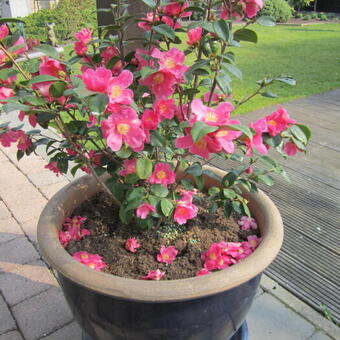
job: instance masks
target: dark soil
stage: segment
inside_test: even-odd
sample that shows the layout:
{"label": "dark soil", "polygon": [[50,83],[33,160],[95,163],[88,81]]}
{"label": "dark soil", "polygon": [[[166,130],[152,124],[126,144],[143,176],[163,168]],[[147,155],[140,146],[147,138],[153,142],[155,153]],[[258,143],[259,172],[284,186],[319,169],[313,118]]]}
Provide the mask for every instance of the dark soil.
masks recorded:
{"label": "dark soil", "polygon": [[[222,209],[213,214],[209,214],[204,200],[193,202],[200,207],[196,218],[189,221],[184,227],[175,223],[148,230],[141,230],[138,226],[130,225],[122,225],[118,217],[117,209],[104,194],[100,193],[84,203],[73,212],[73,214],[88,217],[83,227],[91,230],[91,234],[80,241],[70,242],[66,249],[71,255],[78,251],[84,251],[101,255],[107,265],[103,272],[123,277],[138,279],[142,276],[147,275],[148,271],[157,269],[167,272],[163,279],[169,280],[193,277],[202,267],[201,254],[209,248],[212,243],[224,241],[229,242],[240,242],[246,240],[247,236],[252,235],[261,236],[255,231],[242,231],[233,218],[225,218]],[[175,246],[179,251],[175,261],[170,264],[160,263],[155,259],[161,245]],[[124,247],[126,240],[133,237],[137,239],[141,246],[135,253],[127,251]]]}

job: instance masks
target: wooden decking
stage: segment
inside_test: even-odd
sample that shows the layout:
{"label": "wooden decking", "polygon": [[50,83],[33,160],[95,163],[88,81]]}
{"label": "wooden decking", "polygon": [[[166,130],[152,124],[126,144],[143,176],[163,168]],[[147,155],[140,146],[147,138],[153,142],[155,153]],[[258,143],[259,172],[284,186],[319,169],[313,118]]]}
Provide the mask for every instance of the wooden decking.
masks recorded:
{"label": "wooden decking", "polygon": [[[262,187],[271,197],[278,207],[283,217],[285,228],[285,234],[284,243],[281,251],[274,263],[267,269],[267,274],[287,289],[319,311],[326,307],[331,312],[333,319],[340,323],[340,194],[340,89],[288,103],[283,105],[294,119],[309,126],[312,130],[313,134],[308,153],[293,157],[283,162],[292,182],[291,184],[278,177],[274,187]],[[277,107],[272,107],[250,113],[240,119],[245,122],[252,121],[273,111]],[[224,161],[216,159],[210,162],[221,168],[225,167]]]}

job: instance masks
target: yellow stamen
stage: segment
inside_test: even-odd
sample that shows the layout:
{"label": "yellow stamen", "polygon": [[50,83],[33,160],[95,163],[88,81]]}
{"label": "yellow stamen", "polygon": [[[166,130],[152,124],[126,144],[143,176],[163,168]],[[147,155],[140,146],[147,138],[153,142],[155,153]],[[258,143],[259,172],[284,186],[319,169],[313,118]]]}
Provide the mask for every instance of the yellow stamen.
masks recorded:
{"label": "yellow stamen", "polygon": [[114,85],[111,90],[111,97],[114,98],[121,96],[122,92],[123,92],[121,87],[117,85]]}
{"label": "yellow stamen", "polygon": [[125,135],[127,134],[130,129],[130,126],[127,124],[121,123],[117,125],[117,130],[120,134]]}

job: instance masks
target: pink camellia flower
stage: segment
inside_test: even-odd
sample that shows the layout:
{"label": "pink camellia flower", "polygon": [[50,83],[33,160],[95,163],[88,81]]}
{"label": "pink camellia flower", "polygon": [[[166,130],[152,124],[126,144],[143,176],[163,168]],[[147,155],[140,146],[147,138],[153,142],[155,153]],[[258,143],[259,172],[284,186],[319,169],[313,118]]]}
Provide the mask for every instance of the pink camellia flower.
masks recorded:
{"label": "pink camellia flower", "polygon": [[192,15],[192,12],[185,12],[185,9],[189,7],[189,5],[188,1],[184,2],[172,2],[163,7],[163,13],[168,16],[174,17],[178,17],[182,18],[184,17],[188,17]]}
{"label": "pink camellia flower", "polygon": [[221,146],[219,142],[210,136],[208,135],[203,136],[200,140],[195,143],[194,142],[190,133],[187,133],[187,135],[182,137],[178,137],[176,140],[175,144],[177,148],[181,148],[188,149],[190,153],[198,155],[206,159],[209,159],[210,155],[210,153],[220,152],[222,147]]}
{"label": "pink camellia flower", "polygon": [[298,148],[293,142],[289,141],[284,144],[283,150],[288,156],[292,156],[296,155],[297,152],[300,151]]}
{"label": "pink camellia flower", "polygon": [[144,203],[137,207],[136,212],[136,216],[142,219],[146,219],[150,212],[156,212],[156,208],[151,205],[145,202]]}
{"label": "pink camellia flower", "polygon": [[191,201],[183,200],[184,199],[182,198],[187,199],[187,197],[182,197],[178,202],[177,200],[177,205],[175,209],[173,217],[176,222],[181,225],[185,224],[188,220],[193,218],[197,216],[198,209]]}
{"label": "pink camellia flower", "polygon": [[160,248],[160,252],[161,253],[157,254],[157,261],[159,262],[163,262],[167,264],[168,264],[172,263],[175,259],[178,253],[178,250],[173,246],[165,247],[163,244]]}
{"label": "pink camellia flower", "polygon": [[25,151],[31,147],[32,146],[32,142],[31,141],[24,132],[25,131],[19,130],[17,132],[17,142],[18,142],[17,146],[18,150]]}
{"label": "pink camellia flower", "polygon": [[219,104],[215,110],[209,107],[204,105],[200,99],[197,98],[192,101],[191,109],[192,108],[193,117],[192,122],[199,121],[205,122],[206,124],[214,126],[218,126],[225,125],[229,124],[230,114],[233,109],[232,103],[227,102]]}
{"label": "pink camellia flower", "polygon": [[149,178],[148,181],[152,184],[161,184],[165,186],[166,186],[175,182],[175,174],[172,170],[170,165],[166,163],[157,163],[154,168],[153,172]]}
{"label": "pink camellia flower", "polygon": [[219,269],[224,269],[226,268],[232,263],[230,257],[222,253],[222,248],[219,243],[213,243],[207,251],[202,254],[202,259],[204,262],[204,268],[210,271],[212,270]]}
{"label": "pink camellia flower", "polygon": [[261,238],[259,238],[255,235],[251,235],[247,237],[247,242],[249,243],[250,247],[255,248],[256,248],[261,241]]}
{"label": "pink camellia flower", "polygon": [[26,44],[24,39],[21,35],[15,43],[14,43],[12,47],[17,46],[23,45],[23,46],[17,49],[12,52],[15,55],[19,55],[25,53],[28,49],[27,44]]}
{"label": "pink camellia flower", "polygon": [[202,27],[198,27],[188,30],[187,34],[188,38],[187,44],[189,45],[193,45],[197,44],[201,40],[203,31]]}
{"label": "pink camellia flower", "polygon": [[101,128],[103,133],[103,137],[107,140],[107,144],[113,151],[117,151],[121,149],[123,142],[130,146],[134,151],[141,151],[143,147],[145,138],[145,133],[141,126],[143,124],[138,117],[136,112],[130,107],[122,108],[120,113],[111,114],[107,120],[101,122]]}
{"label": "pink camellia flower", "polygon": [[16,131],[8,129],[5,133],[0,134],[0,142],[3,147],[10,147],[13,142],[14,144],[17,140],[18,136]]}
{"label": "pink camellia flower", "polygon": [[110,104],[131,104],[133,97],[133,91],[127,88],[132,84],[133,80],[133,75],[129,70],[124,70],[116,77],[112,77],[109,81],[107,88],[107,92],[109,99]]}
{"label": "pink camellia flower", "polygon": [[[37,124],[37,119],[36,115],[32,114],[27,115],[28,117],[29,124],[33,127],[35,127]],[[26,116],[26,112],[24,111],[20,111],[18,117],[19,120],[22,121],[23,121]]]}
{"label": "pink camellia flower", "polygon": [[[15,94],[13,90],[13,89],[5,87],[0,87],[0,100],[2,99],[6,99],[14,96]],[[6,103],[1,101],[0,101],[1,104]]]}
{"label": "pink camellia flower", "polygon": [[128,159],[123,161],[123,168],[119,173],[120,176],[126,176],[130,174],[136,173],[136,159],[134,158],[132,159]]}
{"label": "pink camellia flower", "polygon": [[228,129],[226,128],[222,128],[217,131],[214,134],[215,139],[219,142],[223,150],[227,153],[234,153],[235,149],[235,144],[234,146],[233,140],[237,139],[238,138],[242,135],[242,132]]}
{"label": "pink camellia flower", "polygon": [[[114,46],[108,46],[101,52],[102,62],[103,65],[105,65],[109,63],[112,58],[121,56],[120,55],[119,50]],[[117,60],[117,62],[113,65],[111,70],[113,75],[117,75],[121,72],[123,67],[123,63],[121,60]]]}
{"label": "pink camellia flower", "polygon": [[176,84],[176,80],[175,76],[171,73],[167,71],[159,71],[150,75],[144,79],[139,79],[139,83],[144,86],[147,86],[156,97],[158,99],[168,99],[174,92],[174,85]]}
{"label": "pink camellia flower", "polygon": [[[228,9],[224,7],[222,9],[221,15],[221,19],[229,19],[232,17],[233,17],[237,20],[235,21],[239,21],[243,19],[244,15],[243,11],[235,11],[231,13],[230,13],[229,9]],[[238,4],[242,6],[243,10],[245,6],[243,2],[240,1]]]}
{"label": "pink camellia flower", "polygon": [[242,216],[237,222],[240,227],[241,225],[241,229],[244,230],[253,229],[257,229],[258,227],[256,220],[254,218],[246,216]]}
{"label": "pink camellia flower", "polygon": [[265,117],[267,125],[268,132],[270,136],[275,136],[283,131],[288,128],[290,124],[295,124],[296,122],[295,120],[291,119],[286,110],[280,106],[279,106],[278,110],[274,112],[270,115]]}
{"label": "pink camellia flower", "polygon": [[63,231],[59,231],[58,235],[60,243],[61,243],[62,247],[67,247],[68,243],[71,241],[78,241],[87,236],[91,234],[89,230],[85,229],[78,229],[74,227],[72,228],[70,228],[70,230]]}
{"label": "pink camellia flower", "polygon": [[263,7],[263,1],[261,0],[244,0],[245,2],[245,10],[244,10],[248,18],[252,18],[256,16],[259,10],[260,11]]}
{"label": "pink camellia flower", "polygon": [[154,13],[152,12],[148,12],[145,17],[141,19],[143,21],[138,22],[138,26],[146,31],[150,31],[152,27],[152,24],[159,21],[160,19],[158,15],[154,16]]}
{"label": "pink camellia flower", "polygon": [[55,161],[53,161],[48,164],[44,166],[46,167],[44,168],[48,169],[56,174],[57,178],[61,172],[57,165],[57,162]]}
{"label": "pink camellia flower", "polygon": [[175,113],[176,107],[175,103],[173,99],[169,99],[167,100],[158,100],[154,103],[153,107],[154,111],[158,114],[161,119],[171,119],[173,118]]}
{"label": "pink camellia flower", "polygon": [[160,117],[154,110],[146,109],[143,113],[141,119],[143,125],[146,129],[153,130],[157,128],[159,123],[160,123]]}
{"label": "pink camellia flower", "polygon": [[91,69],[87,69],[82,75],[82,79],[87,89],[91,91],[103,93],[106,93],[108,85],[109,82],[112,77],[112,75],[111,71],[103,67],[99,67],[95,70]]}
{"label": "pink camellia flower", "polygon": [[249,174],[250,175],[253,173],[254,169],[252,166],[250,166],[246,169],[245,173]]}
{"label": "pink camellia flower", "polygon": [[196,275],[197,276],[203,276],[209,274],[211,274],[211,272],[205,268],[203,268],[197,272]]}
{"label": "pink camellia flower", "polygon": [[59,231],[58,234],[59,241],[64,249],[65,248],[66,248],[68,244],[72,239],[70,234],[69,231]]}
{"label": "pink camellia flower", "polygon": [[76,33],[75,32],[75,37],[79,42],[80,40],[83,44],[87,44],[92,38],[92,33],[89,29],[85,28],[82,29],[82,30]]}
{"label": "pink camellia flower", "polygon": [[[226,96],[226,95],[222,93],[218,93],[214,92],[211,97],[211,103],[218,103],[227,98],[231,98],[231,96]],[[209,101],[211,92],[209,91],[205,93],[203,97],[204,102],[208,103]]]}
{"label": "pink camellia flower", "polygon": [[84,56],[86,53],[88,49],[88,48],[87,44],[84,44],[84,43],[80,41],[76,41],[73,46],[74,48],[75,53],[79,56]]}
{"label": "pink camellia flower", "polygon": [[41,57],[41,62],[39,66],[39,74],[42,75],[50,75],[61,79],[65,79],[67,75],[65,65],[60,62],[57,60],[51,58],[45,57]]}
{"label": "pink camellia flower", "polygon": [[8,36],[9,32],[8,26],[5,24],[4,24],[0,26],[0,40],[2,40],[6,37]]}
{"label": "pink camellia flower", "polygon": [[125,243],[125,249],[131,252],[135,253],[138,248],[140,248],[140,244],[138,242],[135,238],[129,238]]}
{"label": "pink camellia flower", "polygon": [[106,267],[106,265],[99,254],[92,254],[85,251],[80,251],[75,253],[74,253],[72,257],[77,261],[97,271],[101,271],[102,269]]}
{"label": "pink camellia flower", "polygon": [[90,128],[96,125],[94,124],[97,124],[97,119],[95,115],[91,113],[89,116],[89,120],[87,124],[87,127]]}
{"label": "pink camellia flower", "polygon": [[185,57],[184,52],[176,48],[173,48],[168,51],[162,53],[159,49],[154,49],[151,56],[158,59],[159,69],[161,71],[166,71],[172,74],[176,77],[176,80],[181,81],[183,78],[184,73],[188,70],[188,66],[184,65]]}
{"label": "pink camellia flower", "polygon": [[255,135],[251,138],[253,139],[246,138],[245,143],[247,147],[247,150],[246,155],[251,157],[252,153],[252,148],[255,148],[259,153],[264,154],[264,155],[268,153],[268,149],[267,148],[265,144],[264,146],[262,135],[264,132],[268,132],[268,128],[267,124],[266,119],[262,118],[260,119],[254,123],[250,123],[250,127],[255,130]]}
{"label": "pink camellia flower", "polygon": [[151,58],[147,60],[146,59],[144,56],[151,56],[154,50],[153,46],[150,50],[145,50],[138,48],[136,49],[135,56],[138,62],[137,70],[139,70],[143,67],[147,66],[153,68],[155,67],[155,61]]}
{"label": "pink camellia flower", "polygon": [[181,25],[179,21],[176,20],[178,19],[172,19],[171,17],[167,16],[162,16],[161,21],[175,30],[181,28]]}
{"label": "pink camellia flower", "polygon": [[80,216],[78,215],[71,218],[69,217],[66,218],[64,223],[63,224],[64,227],[68,229],[73,228],[71,227],[81,228],[81,227],[87,219],[86,217]]}
{"label": "pink camellia flower", "polygon": [[158,269],[156,270],[149,270],[147,275],[140,278],[143,280],[160,280],[165,274],[165,272],[163,272]]}

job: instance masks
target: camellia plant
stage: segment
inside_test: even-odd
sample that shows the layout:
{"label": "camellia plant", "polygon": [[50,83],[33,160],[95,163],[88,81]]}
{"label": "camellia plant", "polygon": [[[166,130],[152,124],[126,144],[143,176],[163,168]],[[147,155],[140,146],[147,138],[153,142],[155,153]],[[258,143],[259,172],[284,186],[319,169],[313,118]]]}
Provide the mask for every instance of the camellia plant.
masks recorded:
{"label": "camellia plant", "polygon": [[[222,208],[226,216],[237,214],[242,229],[257,229],[256,222],[251,216],[241,189],[257,192],[257,183],[273,184],[272,172],[287,177],[281,165],[267,155],[272,148],[284,157],[305,151],[310,135],[309,129],[293,120],[284,108],[280,107],[269,115],[247,125],[234,118],[235,110],[256,95],[275,96],[265,89],[275,81],[295,85],[291,77],[281,76],[259,80],[257,91],[242,99],[232,94],[232,77],[242,78],[242,72],[235,66],[237,49],[242,41],[257,43],[257,34],[248,27],[254,23],[271,26],[273,22],[268,17],[256,17],[263,4],[262,0],[180,1],[141,0],[151,9],[143,18],[133,18],[126,1],[118,0],[110,6],[115,20],[112,25],[102,28],[99,38],[93,38],[94,33],[85,28],[75,35],[74,54],[69,60],[60,56],[53,47],[42,45],[38,48],[47,55],[40,59],[16,58],[27,50],[25,42],[13,23],[3,24],[0,28],[0,96],[3,112],[19,111],[19,120],[27,119],[33,129],[25,132],[22,127],[7,123],[0,124],[0,143],[6,147],[16,142],[18,159],[35,152],[38,146],[44,145],[50,159],[46,167],[58,175],[83,171],[95,177],[105,192],[119,208],[119,217],[124,224],[135,223],[142,228],[156,228],[169,222],[183,225],[197,216],[198,208],[192,200],[201,191],[207,196],[210,214]],[[215,243],[201,256],[205,267],[196,275],[204,275],[215,269],[222,269],[240,260],[253,251],[259,241],[255,236],[241,244]],[[234,165],[221,181],[222,187],[212,187],[206,192],[204,175],[216,177],[214,173],[201,165],[217,155]],[[64,247],[71,240],[79,240],[91,233],[81,228],[85,218],[76,216],[65,222],[59,238]],[[78,251],[73,258],[100,271],[104,265],[100,256]],[[157,257],[158,262],[171,263],[178,253],[176,248],[162,246]],[[143,39],[127,36],[126,27],[135,25],[144,32]],[[132,253],[142,246],[133,238],[126,241],[125,248]],[[164,273],[154,269],[143,279],[160,279]],[[193,14],[204,19],[194,22],[189,21]],[[54,130],[52,135],[44,133],[47,128]],[[183,180],[175,182],[180,172]]]}

